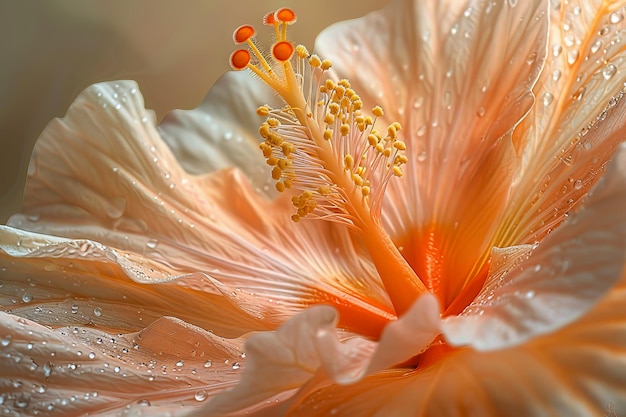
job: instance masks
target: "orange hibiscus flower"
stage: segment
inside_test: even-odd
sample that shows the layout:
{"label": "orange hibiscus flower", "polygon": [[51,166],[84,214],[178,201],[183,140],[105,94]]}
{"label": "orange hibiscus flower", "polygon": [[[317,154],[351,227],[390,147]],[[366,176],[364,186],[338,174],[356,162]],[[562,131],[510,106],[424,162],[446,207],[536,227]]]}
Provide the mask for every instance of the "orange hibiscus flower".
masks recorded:
{"label": "orange hibiscus flower", "polygon": [[623,2],[447,2],[398,0],[365,18],[334,25],[319,36],[314,55],[290,42],[287,31],[296,14],[283,8],[265,17],[276,38],[270,49],[259,49],[253,26],[240,26],[233,38],[245,47],[233,53],[230,64],[244,72],[225,74],[198,110],[172,113],[158,128],[133,82],[123,81],[94,85],[81,94],[63,119],[53,121],[39,139],[30,167],[23,212],[0,229],[0,349],[0,407],[14,415],[366,415],[589,415],[626,410],[626,321],[624,264],[626,256],[626,172],[624,76]]}

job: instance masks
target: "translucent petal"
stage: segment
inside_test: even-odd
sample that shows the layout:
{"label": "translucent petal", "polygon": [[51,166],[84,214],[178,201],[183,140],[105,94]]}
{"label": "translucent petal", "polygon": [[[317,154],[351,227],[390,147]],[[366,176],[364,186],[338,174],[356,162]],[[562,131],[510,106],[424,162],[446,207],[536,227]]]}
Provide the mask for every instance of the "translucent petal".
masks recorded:
{"label": "translucent petal", "polygon": [[461,316],[445,318],[442,328],[447,340],[455,346],[468,345],[480,350],[500,349],[523,342],[538,335],[554,331],[578,318],[593,306],[619,279],[624,269],[626,257],[626,164],[626,145],[621,145],[618,152],[603,178],[592,191],[579,211],[554,232],[549,235],[521,262],[512,262],[510,271],[499,271],[499,278],[491,277],[489,283]]}
{"label": "translucent petal", "polygon": [[625,113],[621,98],[626,67],[626,52],[623,47],[626,33],[626,6],[621,2],[596,0],[582,1],[552,2],[548,59],[534,90],[538,100],[534,109],[514,133],[514,141],[520,150],[521,162],[512,192],[511,209],[501,227],[499,240],[494,245],[505,246],[521,243],[532,243],[540,239],[562,222],[566,214],[590,189],[604,171],[617,143],[623,140]]}
{"label": "translucent petal", "polygon": [[195,177],[184,172],[150,121],[143,122],[146,113],[141,96],[132,82],[115,82],[95,85],[85,90],[71,107],[65,118],[53,121],[42,134],[35,149],[26,190],[23,213],[9,220],[13,227],[77,239],[88,239],[133,253],[177,271],[179,276],[200,271],[210,278],[185,283],[196,290],[216,293],[216,288],[244,311],[262,323],[262,329],[280,324],[293,314],[311,304],[322,302],[334,305],[342,312],[342,323],[350,328],[358,328],[366,334],[378,334],[383,325],[394,317],[385,292],[360,242],[355,241],[346,229],[336,225],[311,222],[296,225],[290,219],[292,207],[288,196],[271,201],[258,193],[239,170],[229,169]]}
{"label": "translucent petal", "polygon": [[356,415],[366,417],[391,415],[401,417],[444,416],[457,417],[470,415],[492,417],[507,415],[541,416],[554,415],[581,417],[593,415],[616,417],[626,409],[626,304],[626,274],[617,286],[583,318],[553,333],[538,337],[516,347],[486,352],[464,349],[443,355],[439,361],[417,369],[407,368],[377,374],[351,385],[332,385],[309,396],[290,415],[299,417],[322,415]]}
{"label": "translucent petal", "polygon": [[267,167],[258,146],[260,137],[258,133],[258,128],[263,120],[256,113],[256,108],[263,104],[269,104],[280,107],[276,96],[259,80],[245,72],[229,72],[220,78],[211,89],[199,107],[191,110],[176,110],[167,115],[158,128],[159,133],[170,147],[185,170],[193,174],[201,174],[229,167],[238,167],[251,181],[254,187],[267,194],[274,187]]}
{"label": "translucent petal", "polygon": [[388,325],[377,343],[358,337],[341,337],[335,328],[338,319],[336,311],[327,306],[315,306],[294,317],[275,332],[260,333],[250,336],[246,344],[247,365],[240,384],[215,398],[204,411],[208,413],[229,412],[257,405],[275,395],[300,388],[298,392],[286,403],[290,406],[309,393],[333,382],[344,384],[353,383],[368,375],[409,359],[424,350],[439,332],[439,307],[434,296],[428,294],[421,297],[404,316]]}
{"label": "translucent petal", "polygon": [[[335,25],[323,32],[318,39],[316,50],[332,60],[338,76],[348,78],[367,106],[381,103],[387,120],[398,120],[403,126],[402,137],[407,143],[408,164],[403,168],[405,175],[389,187],[384,214],[387,228],[409,262],[430,289],[438,294],[445,304],[450,304],[465,283],[464,278],[476,274],[482,267],[490,250],[490,239],[507,204],[516,156],[509,134],[535,102],[531,90],[540,72],[546,53],[548,23],[548,6],[546,1],[504,2],[456,1],[424,2],[396,0],[382,10],[360,19]],[[460,277],[458,282],[446,277]]]}
{"label": "translucent petal", "polygon": [[8,415],[33,415],[60,416],[92,414],[121,415],[133,406],[147,411],[147,415],[161,415],[162,407],[172,408],[173,403],[181,410],[201,405],[218,392],[233,385],[240,376],[241,340],[230,341],[176,319],[162,318],[139,332],[122,334],[109,334],[93,327],[73,326],[53,330],[26,319],[0,312],[0,367],[2,374],[0,381],[0,396],[3,412]]}

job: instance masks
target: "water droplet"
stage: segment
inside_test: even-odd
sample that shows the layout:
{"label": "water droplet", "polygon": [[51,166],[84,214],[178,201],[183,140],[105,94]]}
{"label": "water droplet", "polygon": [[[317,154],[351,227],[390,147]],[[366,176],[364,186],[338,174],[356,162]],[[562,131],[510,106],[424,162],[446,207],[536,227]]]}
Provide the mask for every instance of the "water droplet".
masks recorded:
{"label": "water droplet", "polygon": [[572,47],[575,43],[575,39],[573,35],[568,35],[564,37],[564,42],[567,47]]}
{"label": "water droplet", "polygon": [[553,46],[552,51],[554,57],[558,57],[561,53],[563,49],[561,45],[558,44]]}
{"label": "water droplet", "polygon": [[77,314],[79,309],[79,306],[77,304],[73,304],[75,305],[72,305],[71,309],[71,313],[73,314]]}
{"label": "water droplet", "polygon": [[204,390],[199,390],[195,392],[194,397],[195,400],[201,402],[201,401],[205,401],[208,397],[207,392]]}
{"label": "water droplet", "polygon": [[138,405],[147,407],[151,406],[151,402],[150,401],[146,399],[142,399],[137,402]]}
{"label": "water droplet", "polygon": [[608,26],[605,26],[599,30],[598,33],[601,36],[603,36],[609,33],[610,29]]}
{"label": "water droplet", "polygon": [[580,190],[583,186],[583,182],[580,180],[576,180],[573,184],[573,188],[576,190]]}
{"label": "water droplet", "polygon": [[206,368],[208,368],[212,366],[212,362],[213,361],[209,360],[205,362],[203,366]]}
{"label": "water droplet", "polygon": [[426,131],[426,126],[424,125],[418,128],[416,133],[418,137],[420,137],[424,135]]}
{"label": "water droplet", "polygon": [[590,47],[590,51],[593,55],[594,54],[602,47],[603,43],[603,41],[599,39]]}
{"label": "water droplet", "polygon": [[476,113],[478,117],[482,117],[484,116],[486,111],[484,107],[482,106],[480,106],[477,111],[477,113]]}
{"label": "water droplet", "polygon": [[423,151],[418,154],[417,159],[418,162],[423,162],[427,159],[427,155],[426,151]]}
{"label": "water droplet", "polygon": [[569,65],[573,65],[577,60],[579,56],[579,52],[577,49],[573,49],[569,51],[567,55],[567,61]]}
{"label": "water droplet", "polygon": [[544,106],[549,106],[553,100],[553,96],[551,93],[547,92],[545,92],[543,96],[543,102]]}
{"label": "water droplet", "polygon": [[524,294],[525,298],[529,299],[534,297],[535,296],[535,292],[532,290],[529,291]]}
{"label": "water droplet", "polygon": [[235,370],[239,369],[240,367],[240,363],[238,362],[234,362],[232,366],[232,369]]}
{"label": "water droplet", "polygon": [[610,15],[610,21],[613,25],[614,24],[621,22],[624,18],[624,16],[622,12],[620,11],[616,11]]}
{"label": "water droplet", "polygon": [[146,246],[151,249],[155,249],[156,248],[158,244],[158,240],[154,239],[149,239],[151,240],[147,241]]}
{"label": "water droplet", "polygon": [[0,346],[5,347],[9,346],[12,340],[12,335],[7,335],[1,338],[0,339]]}
{"label": "water droplet", "polygon": [[602,72],[604,79],[608,80],[612,78],[616,73],[617,71],[617,67],[613,64],[609,64],[604,67],[604,68]]}
{"label": "water droplet", "polygon": [[184,366],[184,360],[180,359],[182,360],[179,360],[178,363],[177,361],[175,365],[178,367],[180,367]]}
{"label": "water droplet", "polygon": [[102,309],[99,307],[95,307],[93,311],[93,314],[97,317],[101,317],[102,315]]}
{"label": "water droplet", "polygon": [[31,302],[33,298],[32,294],[28,292],[25,292],[22,296],[22,301],[26,303]]}
{"label": "water droplet", "polygon": [[116,197],[111,200],[109,205],[106,208],[106,213],[109,218],[114,219],[119,219],[123,214],[126,208],[127,202],[125,198],[121,197]]}
{"label": "water droplet", "polygon": [[88,355],[89,359],[95,359],[95,355],[96,356],[94,352],[90,352]]}

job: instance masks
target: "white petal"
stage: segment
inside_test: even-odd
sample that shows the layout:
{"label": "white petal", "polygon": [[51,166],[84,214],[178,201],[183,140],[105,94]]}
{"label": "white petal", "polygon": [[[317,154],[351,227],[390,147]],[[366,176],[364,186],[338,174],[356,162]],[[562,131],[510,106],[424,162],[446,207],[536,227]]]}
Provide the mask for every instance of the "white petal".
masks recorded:
{"label": "white petal", "polygon": [[255,334],[248,339],[245,349],[247,357],[246,368],[239,385],[215,398],[204,411],[208,413],[229,412],[257,405],[278,394],[301,388],[288,402],[295,402],[312,391],[335,382],[342,384],[353,383],[368,375],[407,360],[425,350],[439,332],[439,307],[434,296],[428,294],[418,299],[406,315],[386,326],[378,343],[358,337],[353,337],[341,339],[335,327],[338,319],[336,311],[328,306],[315,306],[296,316],[275,331]]}
{"label": "white petal", "polygon": [[238,364],[241,359],[241,340],[229,341],[173,318],[163,318],[139,332],[127,334],[109,334],[90,327],[64,327],[53,330],[22,318],[0,312],[0,367],[2,375],[0,379],[0,399],[4,412],[10,415],[41,415],[52,416],[122,414],[127,407],[136,405],[151,415],[161,415],[161,407],[183,406],[188,409],[200,405],[218,392],[233,385],[239,377],[240,372]]}
{"label": "white petal", "polygon": [[583,207],[558,229],[543,240],[528,258],[512,271],[502,277],[498,285],[487,286],[461,316],[445,318],[442,328],[447,340],[455,346],[468,345],[480,350],[499,349],[521,343],[538,335],[553,331],[577,319],[595,304],[619,279],[624,268],[626,253],[626,152],[626,145],[621,145],[606,174],[589,195]]}
{"label": "white petal", "polygon": [[246,71],[228,73],[221,77],[211,89],[200,106],[191,110],[176,110],[167,115],[158,128],[160,134],[170,147],[185,170],[193,174],[201,174],[233,166],[239,168],[251,181],[255,187],[262,190],[269,185],[273,189],[264,159],[258,147],[260,137],[257,130],[263,120],[256,114],[256,110],[260,105],[267,104],[280,107],[278,99],[266,85]]}

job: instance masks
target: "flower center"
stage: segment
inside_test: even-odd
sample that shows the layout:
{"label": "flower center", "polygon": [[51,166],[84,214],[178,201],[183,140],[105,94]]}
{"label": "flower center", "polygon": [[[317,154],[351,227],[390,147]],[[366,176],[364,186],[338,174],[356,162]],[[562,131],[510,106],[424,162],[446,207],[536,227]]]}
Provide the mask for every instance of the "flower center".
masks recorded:
{"label": "flower center", "polygon": [[244,25],[235,30],[233,37],[236,44],[245,44],[248,48],[235,51],[231,56],[231,66],[236,70],[249,69],[280,95],[285,103],[284,107],[276,109],[266,105],[259,107],[258,114],[267,118],[258,130],[264,141],[260,146],[279,192],[293,192],[292,201],[295,211],[292,220],[297,222],[306,217],[338,222],[346,225],[358,233],[369,253],[398,315],[406,311],[426,288],[382,228],[380,217],[385,190],[390,180],[402,176],[402,167],[409,160],[404,153],[407,145],[397,137],[401,127],[398,122],[391,123],[383,132],[376,129],[376,120],[383,115],[383,109],[377,106],[371,109],[371,115],[362,113],[363,102],[347,80],[333,81],[328,74],[332,62],[310,54],[303,45],[294,46],[287,38],[287,27],[296,21],[296,14],[290,9],[284,8],[265,16],[264,23],[275,28],[275,42],[268,53],[263,53],[254,42],[255,29],[251,26]]}

